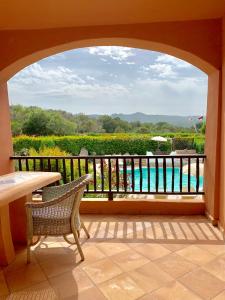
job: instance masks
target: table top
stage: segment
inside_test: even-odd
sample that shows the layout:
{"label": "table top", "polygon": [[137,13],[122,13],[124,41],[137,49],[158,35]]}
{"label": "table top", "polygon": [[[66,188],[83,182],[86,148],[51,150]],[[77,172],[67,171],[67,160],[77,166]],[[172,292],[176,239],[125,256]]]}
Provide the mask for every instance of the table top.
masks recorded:
{"label": "table top", "polygon": [[29,194],[38,189],[42,188],[42,187],[61,179],[61,174],[56,172],[24,172],[16,172],[0,176],[0,206],[3,206],[19,198]]}

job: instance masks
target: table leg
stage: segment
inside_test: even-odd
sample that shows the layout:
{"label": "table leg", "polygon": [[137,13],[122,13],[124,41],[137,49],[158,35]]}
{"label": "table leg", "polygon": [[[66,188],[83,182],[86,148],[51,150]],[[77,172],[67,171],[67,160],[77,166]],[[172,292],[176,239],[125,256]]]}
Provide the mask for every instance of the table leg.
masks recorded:
{"label": "table leg", "polygon": [[12,239],[14,243],[26,244],[27,239],[26,236],[27,236],[26,232],[27,228],[26,229],[27,222],[25,206],[26,201],[31,201],[32,197],[32,194],[29,194],[14,201],[10,203],[10,219],[11,225]]}
{"label": "table leg", "polygon": [[3,265],[7,265],[12,262],[15,257],[15,253],[13,244],[12,239],[10,226],[9,207],[8,205],[7,205],[0,208],[0,265],[5,266]]}

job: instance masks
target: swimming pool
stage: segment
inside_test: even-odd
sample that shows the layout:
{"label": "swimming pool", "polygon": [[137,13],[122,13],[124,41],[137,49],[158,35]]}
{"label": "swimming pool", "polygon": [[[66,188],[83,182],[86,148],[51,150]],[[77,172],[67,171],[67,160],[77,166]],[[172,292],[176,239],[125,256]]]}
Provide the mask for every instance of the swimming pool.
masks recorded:
{"label": "swimming pool", "polygon": [[[166,171],[166,191],[171,193],[172,189],[172,168],[167,166]],[[147,167],[142,167],[142,191],[147,193],[148,189],[148,171]],[[181,168],[178,167],[174,168],[174,191],[176,192],[180,192],[180,169]],[[156,168],[150,168],[150,191],[152,192],[156,191]],[[139,168],[138,168],[134,170],[134,191],[140,191],[140,172]],[[163,180],[163,168],[158,168],[158,180],[159,184],[158,186],[158,190],[163,192],[164,191]],[[183,191],[187,191],[188,185],[188,175],[186,174],[182,174],[182,189]],[[190,177],[191,181],[191,190],[192,192],[196,191],[196,179],[195,175]],[[199,176],[199,190],[201,191],[203,187],[203,176]],[[132,183],[132,175],[131,170],[127,170],[127,174],[129,179],[129,182]]]}

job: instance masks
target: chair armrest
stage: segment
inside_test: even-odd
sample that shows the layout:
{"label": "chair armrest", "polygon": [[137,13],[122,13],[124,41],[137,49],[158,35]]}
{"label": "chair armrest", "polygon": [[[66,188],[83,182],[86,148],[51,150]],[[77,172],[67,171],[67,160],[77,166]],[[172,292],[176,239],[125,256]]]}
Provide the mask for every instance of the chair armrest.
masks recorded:
{"label": "chair armrest", "polygon": [[48,201],[48,202],[53,199],[57,197],[60,197],[64,195],[70,191],[70,190],[75,188],[75,189],[79,188],[81,184],[88,184],[90,181],[92,177],[90,174],[87,174],[69,183],[57,186],[45,187],[43,188],[42,199],[43,202]]}

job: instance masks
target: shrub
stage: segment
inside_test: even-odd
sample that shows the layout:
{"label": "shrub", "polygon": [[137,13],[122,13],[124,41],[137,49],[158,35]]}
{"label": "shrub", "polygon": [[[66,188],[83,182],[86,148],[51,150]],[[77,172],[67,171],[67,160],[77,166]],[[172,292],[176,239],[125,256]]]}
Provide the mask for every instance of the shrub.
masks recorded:
{"label": "shrub", "polygon": [[172,146],[170,141],[166,142],[163,142],[159,144],[159,147],[160,151],[161,151],[166,154],[169,154],[171,151]]}
{"label": "shrub", "polygon": [[[23,150],[32,148],[39,153],[41,149],[45,149],[45,153],[48,148],[58,149],[72,155],[79,155],[81,148],[86,148],[90,154],[102,155],[119,154],[124,154],[126,153],[144,155],[147,151],[151,151],[154,153],[158,147],[158,143],[151,140],[152,135],[146,134],[101,134],[97,135],[84,135],[57,137],[59,136],[37,137],[20,136],[13,139],[14,145],[14,152],[19,155]],[[164,136],[173,138],[173,149],[189,149],[196,148],[197,152],[201,153],[204,149],[204,136],[192,134],[176,134],[161,134]],[[160,150],[166,153],[170,153],[171,149],[171,142],[169,141],[164,143],[159,143]]]}
{"label": "shrub", "polygon": [[[63,176],[63,170],[64,172],[63,165],[63,161],[61,160],[58,161],[58,166],[57,168],[55,159],[51,159],[50,161],[47,159],[43,159],[42,161],[42,165],[41,167],[41,163],[38,159],[35,164],[35,169],[38,171],[50,171],[54,172],[59,171]],[[59,147],[55,147],[51,148],[44,146],[38,151],[33,148],[29,149],[29,156],[67,156],[71,155],[66,152],[61,150]],[[65,160],[66,170],[66,178],[68,182],[71,174],[71,173],[69,161]],[[30,170],[34,169],[34,164],[33,160],[29,160],[29,168]],[[51,169],[49,170],[49,161]]]}
{"label": "shrub", "polygon": [[63,151],[58,147],[52,147],[52,148],[44,146],[43,148],[42,146],[38,152],[36,149],[32,148],[29,149],[29,156],[68,156],[71,155],[66,152],[67,151]]}
{"label": "shrub", "polygon": [[37,151],[41,148],[41,142],[45,139],[47,139],[44,137],[40,138],[36,138],[36,137],[21,135],[23,136],[20,136],[13,138],[14,152],[17,154],[22,153],[20,152],[24,149],[28,149],[33,148]]}
{"label": "shrub", "polygon": [[73,155],[79,155],[81,148],[86,148],[91,155],[94,151],[97,155],[112,154],[123,154],[127,153],[134,154],[144,154],[148,151],[155,151],[157,148],[157,142],[151,141],[149,136],[128,136],[124,135],[114,136],[100,135],[98,136],[77,136],[55,137],[31,137],[23,136],[14,138],[14,150],[17,154],[24,148],[28,149],[33,148],[38,152],[44,145],[48,145],[51,143],[62,150]]}
{"label": "shrub", "polygon": [[173,149],[174,150],[178,150],[189,149],[193,149],[194,147],[194,138],[190,137],[185,137],[179,138],[175,137],[177,138],[173,138],[173,143],[172,141]]}

